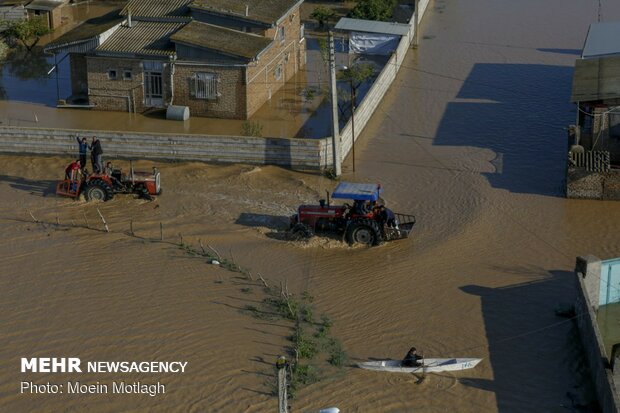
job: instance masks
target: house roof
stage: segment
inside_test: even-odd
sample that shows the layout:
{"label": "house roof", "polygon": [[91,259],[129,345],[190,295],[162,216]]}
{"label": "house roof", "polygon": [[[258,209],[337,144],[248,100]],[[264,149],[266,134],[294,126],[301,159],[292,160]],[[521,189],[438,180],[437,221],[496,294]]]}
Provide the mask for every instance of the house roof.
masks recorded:
{"label": "house roof", "polygon": [[582,102],[603,100],[620,98],[620,56],[605,57],[586,59],[577,59],[575,67],[571,100],[573,102],[581,101]]}
{"label": "house roof", "polygon": [[80,42],[89,40],[103,33],[123,21],[123,17],[119,15],[120,9],[117,9],[102,16],[90,19],[84,22],[72,30],[64,34],[47,45],[45,50],[61,47]]}
{"label": "house roof", "polygon": [[406,24],[358,19],[346,18],[341,18],[338,22],[335,27],[336,30],[376,33],[402,36],[409,34],[410,26]]}
{"label": "house roof", "polygon": [[50,11],[64,4],[63,1],[53,0],[34,0],[24,7],[27,9],[34,10],[39,10]]}
{"label": "house roof", "polygon": [[130,0],[122,10],[121,15],[128,15],[130,9],[133,17],[159,18],[166,17],[177,17],[186,16],[189,10],[188,5],[193,0]]}
{"label": "house roof", "polygon": [[190,7],[198,10],[245,20],[253,21],[269,25],[272,25],[276,23],[293,9],[303,3],[303,0],[193,0]]}
{"label": "house roof", "polygon": [[131,55],[162,56],[168,56],[176,54],[174,46],[170,41],[170,36],[187,23],[185,22],[164,22],[134,21],[131,28],[125,25],[119,27],[108,39],[95,49],[98,54]]}
{"label": "house roof", "polygon": [[231,29],[195,21],[194,20],[170,37],[173,42],[182,43],[207,49],[229,55],[238,56],[250,59],[255,58],[273,42],[270,39],[260,36]]}
{"label": "house roof", "polygon": [[620,22],[606,22],[602,23],[595,23],[591,24],[588,32],[582,53],[582,58],[588,58],[615,55],[620,55]]}

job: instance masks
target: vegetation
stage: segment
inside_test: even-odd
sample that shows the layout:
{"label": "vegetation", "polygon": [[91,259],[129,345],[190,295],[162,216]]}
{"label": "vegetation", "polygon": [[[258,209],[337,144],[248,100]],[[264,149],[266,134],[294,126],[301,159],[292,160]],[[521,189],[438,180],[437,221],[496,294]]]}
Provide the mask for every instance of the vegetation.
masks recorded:
{"label": "vegetation", "polygon": [[263,126],[257,121],[254,122],[250,121],[245,121],[242,125],[242,132],[243,136],[247,136],[262,137]]}
{"label": "vegetation", "polygon": [[374,67],[369,64],[355,64],[350,67],[343,70],[338,73],[338,79],[344,81],[352,83],[354,89],[357,89],[361,84],[374,75]]}
{"label": "vegetation", "polygon": [[393,10],[397,3],[397,0],[357,0],[357,3],[350,13],[350,17],[368,20],[387,21],[392,18]]}
{"label": "vegetation", "polygon": [[1,39],[0,40],[0,62],[6,59],[9,49],[6,43]]}
{"label": "vegetation", "polygon": [[9,24],[6,33],[6,35],[15,39],[22,43],[28,51],[31,51],[37,44],[42,36],[51,33],[51,30],[42,17],[38,17]]}
{"label": "vegetation", "polygon": [[335,12],[331,9],[325,6],[321,5],[316,7],[310,15],[310,17],[318,22],[319,27],[323,28],[329,21],[335,17]]}

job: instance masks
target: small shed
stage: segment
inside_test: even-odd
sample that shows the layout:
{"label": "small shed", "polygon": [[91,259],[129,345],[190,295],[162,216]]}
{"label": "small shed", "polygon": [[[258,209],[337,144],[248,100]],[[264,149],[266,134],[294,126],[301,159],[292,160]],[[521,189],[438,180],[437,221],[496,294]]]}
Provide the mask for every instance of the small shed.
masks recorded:
{"label": "small shed", "polygon": [[389,55],[397,49],[401,36],[409,35],[411,29],[409,25],[398,23],[346,18],[341,18],[335,26],[336,30],[344,31],[349,33],[349,50],[354,53],[381,55]]}
{"label": "small shed", "polygon": [[52,29],[59,27],[62,23],[61,8],[69,0],[34,0],[25,6],[30,17],[42,17],[49,27]]}

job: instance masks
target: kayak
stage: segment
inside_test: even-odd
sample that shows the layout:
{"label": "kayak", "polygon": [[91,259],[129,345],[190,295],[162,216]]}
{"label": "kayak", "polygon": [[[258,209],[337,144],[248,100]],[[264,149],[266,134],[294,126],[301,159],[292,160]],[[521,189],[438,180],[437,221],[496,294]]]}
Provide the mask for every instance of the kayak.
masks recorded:
{"label": "kayak", "polygon": [[401,360],[387,360],[373,361],[358,363],[358,366],[363,369],[378,371],[402,373],[433,373],[449,371],[459,371],[473,368],[483,360],[476,358],[427,358],[419,360],[422,365],[418,367],[401,367]]}

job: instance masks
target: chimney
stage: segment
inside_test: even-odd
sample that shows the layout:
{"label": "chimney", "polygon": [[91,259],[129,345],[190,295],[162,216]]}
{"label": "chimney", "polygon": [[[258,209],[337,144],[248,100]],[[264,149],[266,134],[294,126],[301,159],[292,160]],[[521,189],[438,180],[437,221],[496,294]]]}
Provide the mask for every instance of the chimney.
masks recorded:
{"label": "chimney", "polygon": [[246,4],[245,9],[245,17],[248,17],[249,15],[249,6],[250,5]]}
{"label": "chimney", "polygon": [[133,27],[132,26],[132,21],[131,10],[132,9],[128,8],[128,14],[127,23],[129,28]]}

